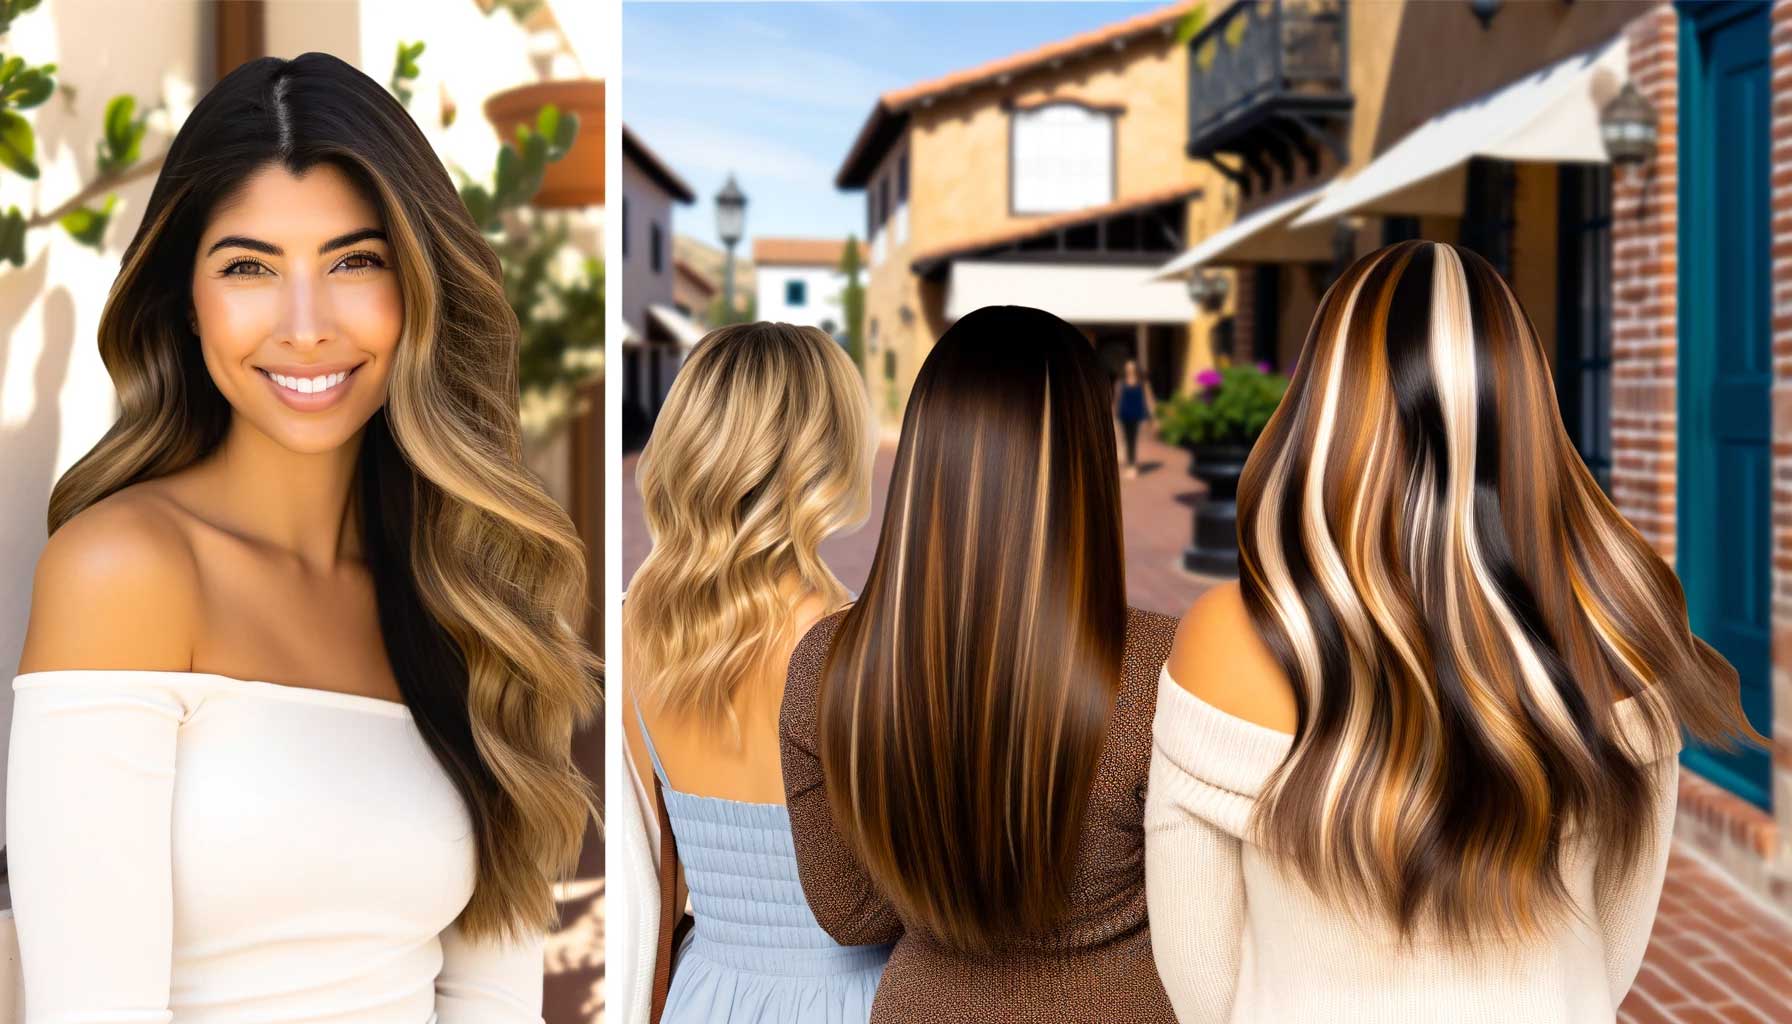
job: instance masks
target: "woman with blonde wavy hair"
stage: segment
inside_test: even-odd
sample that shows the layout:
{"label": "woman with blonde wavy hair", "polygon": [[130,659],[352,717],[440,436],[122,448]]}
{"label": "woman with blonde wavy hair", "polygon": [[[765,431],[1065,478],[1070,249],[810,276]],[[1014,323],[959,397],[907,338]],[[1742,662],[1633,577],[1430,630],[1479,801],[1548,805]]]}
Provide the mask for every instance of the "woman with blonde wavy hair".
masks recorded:
{"label": "woman with blonde wavy hair", "polygon": [[[677,949],[670,948],[671,928],[649,929],[678,964],[658,993],[664,1005],[623,1007],[628,1020],[644,1019],[652,1009],[666,1022],[841,1024],[865,1020],[889,950],[882,945],[841,946],[820,929],[800,889],[779,759],[778,720],[788,657],[807,627],[850,597],[818,554],[824,538],[862,523],[868,513],[873,449],[867,401],[859,372],[840,345],[817,329],[773,322],[721,327],[698,342],[676,377],[635,472],[652,549],[631,581],[623,614],[623,680],[632,698],[624,705],[628,747],[635,774],[660,796],[681,873],[661,922],[678,919],[687,890],[695,924]],[[664,854],[656,867],[670,876],[673,866]],[[663,955],[640,950],[643,963]],[[674,961],[653,964],[664,975]]]}
{"label": "woman with blonde wavy hair", "polygon": [[381,85],[327,53],[244,63],[204,95],[173,141],[99,323],[99,349],[119,393],[118,421],[54,486],[15,695],[8,770],[7,849],[29,1020],[230,1022],[347,1019],[433,1024],[540,1024],[544,936],[556,917],[553,887],[574,865],[593,800],[571,757],[571,734],[597,708],[597,663],[576,635],[584,589],[584,552],[569,520],[522,466],[517,403],[518,324],[505,299],[499,264],[421,131]]}
{"label": "woman with blonde wavy hair", "polygon": [[1691,632],[1675,575],[1609,502],[1562,429],[1543,346],[1509,287],[1481,256],[1449,244],[1410,240],[1373,252],[1350,267],[1322,298],[1290,389],[1251,453],[1239,485],[1240,581],[1211,589],[1185,616],[1161,680],[1147,812],[1147,882],[1159,970],[1183,1022],[1402,1021],[1570,1024],[1612,1020],[1642,961],[1661,890],[1674,814],[1681,728],[1709,742],[1757,737],[1742,715],[1735,670]]}

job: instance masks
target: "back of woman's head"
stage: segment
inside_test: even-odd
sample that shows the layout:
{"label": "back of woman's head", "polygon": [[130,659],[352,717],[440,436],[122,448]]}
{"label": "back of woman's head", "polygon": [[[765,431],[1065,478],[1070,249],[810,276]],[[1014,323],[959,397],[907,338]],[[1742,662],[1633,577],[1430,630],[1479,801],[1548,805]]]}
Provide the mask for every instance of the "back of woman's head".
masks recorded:
{"label": "back of woman's head", "polygon": [[623,618],[631,687],[644,704],[712,723],[733,722],[731,699],[742,682],[768,668],[789,640],[791,601],[809,593],[833,608],[849,596],[817,554],[827,535],[861,523],[867,514],[873,451],[867,402],[859,373],[841,346],[816,328],[762,322],[718,328],[701,339],[680,369],[638,463],[636,477],[652,549],[631,582]]}
{"label": "back of woman's head", "polygon": [[1568,835],[1583,832],[1610,863],[1633,864],[1651,841],[1653,776],[1618,732],[1614,703],[1632,696],[1653,740],[1670,743],[1680,725],[1710,739],[1745,731],[1733,668],[1689,631],[1682,592],[1674,574],[1607,500],[1561,426],[1544,350],[1512,291],[1483,258],[1451,245],[1412,240],[1377,250],[1350,267],[1321,300],[1291,385],[1248,460],[1239,488],[1241,586],[1252,620],[1294,685],[1299,719],[1293,749],[1259,805],[1260,834],[1322,892],[1382,913],[1408,935],[1423,923],[1454,939],[1517,938],[1549,928],[1569,904],[1561,870]]}
{"label": "back of woman's head", "polygon": [[972,312],[944,333],[919,371],[906,411],[883,527],[864,593],[844,618],[827,662],[819,705],[820,752],[834,815],[873,876],[911,924],[958,948],[987,950],[1013,934],[1046,928],[1061,914],[1101,741],[1118,683],[1126,615],[1115,443],[1108,410],[1111,384],[1087,339],[1054,315],[1022,307],[991,307]]}

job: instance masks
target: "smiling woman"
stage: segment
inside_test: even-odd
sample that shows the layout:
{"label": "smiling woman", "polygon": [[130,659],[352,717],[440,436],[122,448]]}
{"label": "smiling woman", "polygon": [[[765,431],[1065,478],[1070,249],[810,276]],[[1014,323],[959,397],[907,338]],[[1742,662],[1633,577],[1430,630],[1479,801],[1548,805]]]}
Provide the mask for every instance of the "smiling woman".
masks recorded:
{"label": "smiling woman", "polygon": [[119,394],[118,422],[54,487],[15,698],[6,802],[12,890],[31,1021],[361,1019],[426,1024],[540,1022],[544,935],[554,916],[552,885],[571,871],[592,806],[590,786],[571,762],[570,736],[597,706],[596,660],[574,633],[585,591],[583,549],[569,519],[523,467],[517,407],[518,322],[505,298],[500,266],[422,133],[383,87],[336,58],[316,53],[245,63],[205,96],[176,136],[100,321],[99,348]]}

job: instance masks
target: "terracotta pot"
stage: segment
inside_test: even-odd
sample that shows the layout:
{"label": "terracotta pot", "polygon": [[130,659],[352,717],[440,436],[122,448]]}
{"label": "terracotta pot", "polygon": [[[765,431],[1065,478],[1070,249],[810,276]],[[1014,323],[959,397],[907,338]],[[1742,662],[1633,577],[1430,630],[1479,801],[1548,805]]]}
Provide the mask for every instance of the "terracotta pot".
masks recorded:
{"label": "terracotta pot", "polygon": [[561,111],[577,114],[581,126],[569,152],[561,160],[548,163],[541,188],[531,204],[541,208],[566,208],[603,204],[605,193],[604,160],[604,82],[598,79],[582,79],[533,83],[495,93],[484,102],[484,113],[504,141],[514,142],[518,125],[526,124],[532,127],[541,108],[551,103]]}

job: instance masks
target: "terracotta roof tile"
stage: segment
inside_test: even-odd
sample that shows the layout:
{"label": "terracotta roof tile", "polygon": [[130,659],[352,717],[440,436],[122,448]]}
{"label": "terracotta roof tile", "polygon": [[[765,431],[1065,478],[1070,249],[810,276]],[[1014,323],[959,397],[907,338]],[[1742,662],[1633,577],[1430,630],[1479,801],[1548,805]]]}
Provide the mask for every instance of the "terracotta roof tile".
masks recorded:
{"label": "terracotta roof tile", "polygon": [[835,267],[840,264],[845,248],[844,240],[834,239],[772,237],[756,237],[753,244],[753,259],[757,265],[809,265]]}

